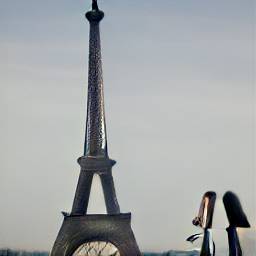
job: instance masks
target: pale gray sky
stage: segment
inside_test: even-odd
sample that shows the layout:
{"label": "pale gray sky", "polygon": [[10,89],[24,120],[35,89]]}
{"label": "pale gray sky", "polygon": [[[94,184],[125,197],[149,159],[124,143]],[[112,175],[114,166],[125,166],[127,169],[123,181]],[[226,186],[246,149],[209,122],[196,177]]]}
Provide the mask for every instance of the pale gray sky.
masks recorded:
{"label": "pale gray sky", "polygon": [[[144,250],[164,250],[172,248],[186,248],[185,238],[197,230],[190,223],[197,212],[202,194],[208,189],[217,191],[220,198],[226,190],[231,189],[239,195],[252,225],[256,225],[255,202],[254,133],[253,53],[253,0],[218,0],[214,1],[196,0],[128,1],[100,0],[99,5],[106,15],[101,25],[106,109],[109,155],[118,162],[113,170],[119,202],[123,212],[131,211],[133,215],[133,228],[140,248]],[[0,112],[2,121],[0,152],[1,156],[0,187],[0,246],[30,249],[51,249],[62,221],[61,210],[70,211],[79,173],[79,167],[75,160],[83,153],[87,87],[88,26],[83,13],[90,8],[89,0],[68,1],[64,0],[9,0],[1,2],[0,29],[1,73],[0,84],[2,105]],[[225,228],[224,212],[219,201],[216,213],[215,227]],[[100,196],[95,195],[95,212],[102,209]],[[94,191],[101,191],[96,187]]]}

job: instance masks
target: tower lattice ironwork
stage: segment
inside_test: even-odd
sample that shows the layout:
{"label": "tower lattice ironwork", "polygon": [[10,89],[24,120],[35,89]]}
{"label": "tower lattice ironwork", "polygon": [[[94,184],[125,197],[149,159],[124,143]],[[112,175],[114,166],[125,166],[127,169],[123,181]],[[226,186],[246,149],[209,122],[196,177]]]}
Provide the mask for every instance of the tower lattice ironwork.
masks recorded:
{"label": "tower lattice ironwork", "polygon": [[[81,167],[79,178],[71,212],[70,214],[64,213],[64,220],[51,252],[51,256],[70,256],[83,244],[95,241],[102,241],[109,242],[116,246],[119,251],[121,256],[137,256],[141,255],[131,228],[131,213],[120,213],[119,205],[116,196],[112,172],[112,167],[116,162],[110,159],[108,155],[104,104],[103,85],[102,66],[99,23],[104,17],[104,13],[98,7],[97,0],[92,0],[92,10],[86,13],[86,17],[90,24],[88,87],[87,114],[85,140],[83,156],[78,159],[78,162]],[[107,212],[107,214],[87,214],[87,210],[92,182],[94,175],[99,175],[103,190]]]}

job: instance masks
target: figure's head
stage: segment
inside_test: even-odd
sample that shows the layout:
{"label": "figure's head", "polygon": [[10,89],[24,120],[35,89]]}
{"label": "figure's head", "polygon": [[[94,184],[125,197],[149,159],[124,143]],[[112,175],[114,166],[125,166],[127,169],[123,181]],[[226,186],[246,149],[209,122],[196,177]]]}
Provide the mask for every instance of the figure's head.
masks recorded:
{"label": "figure's head", "polygon": [[214,209],[216,198],[216,193],[212,191],[207,191],[203,196],[200,207],[199,211],[198,216],[195,217],[192,222],[194,226],[199,226],[203,228],[211,228],[212,226],[212,221],[213,217]]}
{"label": "figure's head", "polygon": [[242,206],[238,197],[236,194],[230,191],[228,191],[224,194],[223,199],[223,201],[226,212],[230,225],[230,226],[237,227],[249,228],[250,226],[249,221],[248,223],[247,217],[243,210]]}

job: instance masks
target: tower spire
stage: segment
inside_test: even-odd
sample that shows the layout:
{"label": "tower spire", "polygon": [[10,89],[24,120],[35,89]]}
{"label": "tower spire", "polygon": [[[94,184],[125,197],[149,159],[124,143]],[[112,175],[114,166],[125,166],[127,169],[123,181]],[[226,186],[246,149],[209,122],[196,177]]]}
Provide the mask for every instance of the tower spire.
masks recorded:
{"label": "tower spire", "polygon": [[102,62],[101,57],[100,29],[99,26],[100,21],[105,17],[103,12],[99,10],[96,0],[92,0],[92,10],[86,13],[86,17],[90,23],[89,55],[88,85],[87,113],[86,130],[84,152],[84,156],[101,157],[108,157],[107,146],[106,126],[105,121],[104,99],[103,88]]}
{"label": "tower spire", "polygon": [[99,174],[103,189],[107,212],[112,214],[116,214],[120,212],[119,206],[117,201],[112,174],[112,167],[116,162],[108,158],[107,141],[105,117],[103,85],[102,66],[100,36],[100,30],[99,25],[104,16],[103,11],[99,10],[97,5],[97,1],[93,0],[92,5],[92,10],[86,13],[86,17],[90,23],[89,44],[89,57],[88,80],[87,114],[84,150],[84,155],[78,159],[81,169],[81,170],[72,209],[72,214],[77,215],[86,215],[91,187],[94,174]]}
{"label": "tower spire", "polygon": [[[51,252],[51,256],[76,256],[80,255],[80,248],[93,248],[97,255],[101,254],[97,248],[91,247],[90,242],[109,243],[116,246],[119,253],[116,255],[129,256],[142,256],[137,245],[131,226],[131,213],[120,213],[119,205],[116,196],[112,172],[112,166],[116,163],[108,157],[104,103],[103,84],[100,36],[100,30],[99,25],[105,14],[98,8],[97,0],[92,0],[92,9],[85,15],[90,24],[89,43],[89,59],[88,82],[87,113],[84,152],[83,156],[77,160],[81,168],[72,208],[71,214],[64,214],[64,220]],[[95,175],[100,177],[103,190],[107,214],[87,214],[87,210],[92,182]],[[98,249],[103,249],[98,246]]]}
{"label": "tower spire", "polygon": [[92,0],[92,10],[94,10],[98,11],[99,10],[97,2],[97,0]]}

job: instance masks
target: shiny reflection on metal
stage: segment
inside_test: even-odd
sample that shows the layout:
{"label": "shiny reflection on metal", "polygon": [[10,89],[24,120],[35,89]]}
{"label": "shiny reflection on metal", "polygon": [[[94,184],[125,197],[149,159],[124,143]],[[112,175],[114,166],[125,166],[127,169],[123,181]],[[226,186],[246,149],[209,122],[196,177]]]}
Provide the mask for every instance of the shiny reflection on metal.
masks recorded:
{"label": "shiny reflection on metal", "polygon": [[192,220],[193,225],[202,227],[203,228],[211,228],[212,226],[212,222],[215,204],[216,198],[216,193],[212,191],[207,191],[203,196],[200,206],[198,215]]}
{"label": "shiny reflection on metal", "polygon": [[120,256],[120,252],[118,250],[112,243],[103,241],[93,241],[95,242],[90,242],[82,244],[73,254],[72,256]]}
{"label": "shiny reflection on metal", "polygon": [[211,229],[215,203],[216,199],[216,193],[212,191],[209,191],[204,194],[202,199],[201,202],[198,215],[192,221],[193,225],[202,227],[203,229],[203,233],[193,235],[187,238],[187,241],[192,242],[192,243],[200,237],[203,237],[203,240],[201,248],[200,256],[214,256],[215,254],[215,245],[212,237],[212,233],[210,229]]}
{"label": "shiny reflection on metal", "polygon": [[250,225],[246,216],[246,215],[243,210],[242,206],[238,197],[235,193],[229,191],[225,193],[223,197],[223,201],[229,223],[229,227],[226,229],[228,234],[229,248],[229,256],[242,256],[243,254],[238,235],[237,230],[237,228],[248,228],[251,226]]}

